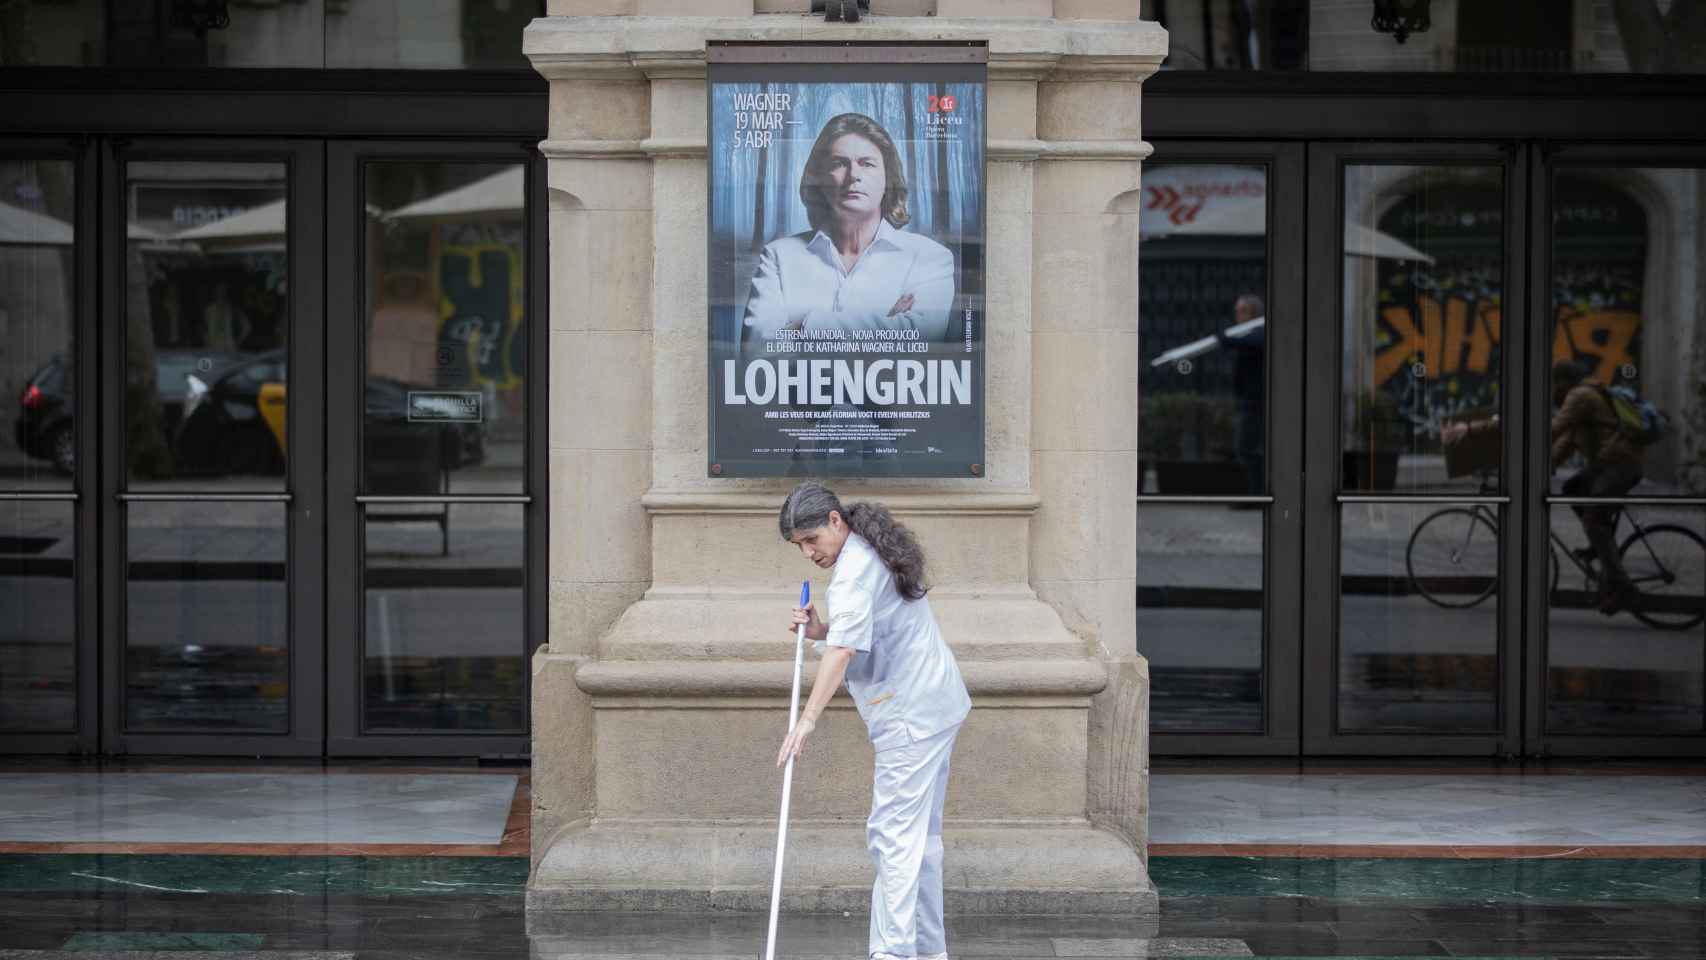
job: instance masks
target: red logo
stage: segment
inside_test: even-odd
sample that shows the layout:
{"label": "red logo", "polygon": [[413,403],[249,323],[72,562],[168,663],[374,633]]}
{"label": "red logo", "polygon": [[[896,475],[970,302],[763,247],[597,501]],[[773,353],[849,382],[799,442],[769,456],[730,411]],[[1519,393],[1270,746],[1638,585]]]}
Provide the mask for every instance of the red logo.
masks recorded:
{"label": "red logo", "polygon": [[957,106],[957,97],[951,94],[939,96],[931,93],[928,98],[927,113],[938,113],[953,112]]}
{"label": "red logo", "polygon": [[1205,201],[1200,197],[1190,200],[1183,196],[1171,186],[1154,187],[1144,187],[1150,198],[1146,208],[1165,212],[1173,224],[1182,226],[1195,220]]}

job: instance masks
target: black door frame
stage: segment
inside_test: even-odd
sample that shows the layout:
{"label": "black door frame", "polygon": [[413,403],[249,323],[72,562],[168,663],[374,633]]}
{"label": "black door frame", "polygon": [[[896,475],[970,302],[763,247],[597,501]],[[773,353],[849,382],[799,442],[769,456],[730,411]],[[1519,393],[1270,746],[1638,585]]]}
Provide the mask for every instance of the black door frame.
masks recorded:
{"label": "black door frame", "polygon": [[[531,70],[349,70],[0,67],[0,150],[8,156],[56,156],[78,160],[79,407],[91,423],[117,403],[104,383],[122,383],[123,349],[100,333],[113,328],[114,284],[122,284],[123,248],[97,232],[122,209],[122,172],[114,163],[119,152],[158,147],[175,156],[203,145],[222,158],[285,146],[312,154],[315,198],[325,201],[325,152],[341,142],[387,138],[394,147],[409,142],[453,160],[502,141],[504,158],[530,157],[528,184],[530,261],[529,434],[526,628],[530,650],[544,644],[547,627],[547,278],[545,165],[535,146],[547,136],[548,83]],[[0,733],[0,753],[88,753],[279,754],[386,753],[400,755],[527,753],[528,738],[409,736],[333,745],[326,737],[328,702],[312,713],[322,736],[248,739],[210,733],[120,737],[111,729],[117,720],[116,680],[115,629],[122,624],[122,541],[114,538],[123,523],[116,476],[101,476],[102,464],[123,464],[97,429],[79,433],[77,580],[79,728],[73,733]],[[323,365],[297,352],[306,334],[293,330],[290,451],[326,450]],[[303,209],[307,193],[297,185],[290,211],[293,277],[325,266],[326,217],[340,214],[320,202]],[[322,614],[314,619],[322,638],[314,650],[323,663],[313,679],[328,699],[325,593],[332,570],[315,569],[311,581]],[[314,482],[313,537],[326,536],[323,469],[317,478],[299,477],[293,468],[292,492],[299,502]],[[323,290],[312,291],[316,356],[323,342]],[[309,302],[292,284],[293,311]],[[312,418],[314,433],[297,437]],[[312,393],[315,413],[303,413]],[[299,587],[310,586],[293,566]],[[293,552],[308,543],[296,535]]]}
{"label": "black door frame", "polygon": [[[1340,510],[1345,503],[1378,502],[1398,504],[1459,503],[1476,497],[1432,497],[1401,493],[1366,495],[1341,491],[1340,444],[1343,283],[1343,169],[1349,163],[1501,165],[1505,173],[1503,314],[1514,317],[1528,316],[1526,262],[1522,256],[1527,219],[1527,165],[1522,154],[1528,148],[1508,143],[1318,143],[1309,147],[1309,191],[1319,212],[1308,225],[1309,344],[1303,381],[1317,388],[1306,391],[1305,440],[1307,451],[1304,540],[1317,546],[1304,573],[1303,752],[1309,755],[1515,755],[1521,746],[1522,604],[1517,577],[1502,575],[1498,625],[1498,718],[1495,730],[1469,734],[1399,733],[1343,733],[1337,729]],[[1507,492],[1526,488],[1520,430],[1505,431],[1505,463],[1499,495],[1485,499],[1501,514],[1500,564],[1503,572],[1521,570],[1523,538]],[[1527,424],[1525,365],[1512,359],[1527,356],[1527,324],[1504,324],[1501,333],[1501,393],[1504,423]]]}
{"label": "black door frame", "polygon": [[[324,349],[323,144],[314,140],[172,139],[106,140],[101,164],[103,329],[102,380],[110,385],[126,383],[125,275],[127,234],[125,165],[132,160],[284,163],[288,187],[286,239],[289,270],[287,465],[285,492],[131,493],[126,488],[123,389],[106,389],[101,400],[101,503],[110,507],[102,512],[102,686],[110,708],[103,711],[102,753],[143,754],[319,756],[324,740],[324,524],[324,384],[321,374]],[[282,734],[234,733],[213,728],[180,732],[129,732],[125,727],[125,603],[127,591],[126,503],[146,499],[280,502],[285,506],[288,544],[286,570],[289,647],[289,732]]]}
{"label": "black door frame", "polygon": [[[75,431],[76,467],[68,491],[47,492],[0,486],[0,502],[68,503],[73,512],[74,545],[71,571],[76,609],[74,613],[74,660],[75,720],[72,730],[58,732],[0,731],[0,754],[90,754],[98,751],[101,714],[98,692],[100,653],[98,641],[98,534],[102,502],[92,491],[98,490],[98,430],[79,428]],[[96,373],[102,349],[99,333],[98,240],[97,225],[99,186],[97,146],[92,138],[4,138],[0,138],[0,160],[69,161],[74,170],[72,362],[76,415],[82,423],[92,422],[99,405],[101,379]],[[29,561],[18,564],[17,575],[28,574]]]}
{"label": "black door frame", "polygon": [[364,542],[360,503],[361,417],[343,412],[361,410],[366,328],[364,222],[359,212],[365,209],[363,164],[369,161],[521,163],[525,165],[525,234],[528,247],[524,284],[527,315],[527,404],[525,489],[521,495],[455,495],[432,499],[444,503],[516,503],[524,514],[524,648],[517,651],[527,661],[546,638],[548,574],[548,384],[546,379],[548,266],[545,167],[533,141],[475,142],[362,141],[330,142],[327,155],[327,262],[338,265],[328,276],[327,320],[334,335],[326,356],[329,415],[326,428],[329,538],[327,546],[329,648],[327,756],[403,755],[517,757],[531,753],[531,683],[523,685],[528,725],[522,732],[470,733],[432,731],[363,733]]}
{"label": "black door frame", "polygon": [[[1528,402],[1536,418],[1550,411],[1550,375],[1553,317],[1551,293],[1553,177],[1560,168],[1579,166],[1674,167],[1706,170],[1706,148],[1665,143],[1600,145],[1546,143],[1530,153],[1529,269],[1534,291],[1527,325],[1534,333],[1526,359],[1531,370]],[[1549,607],[1549,588],[1546,563],[1533,563],[1526,572],[1525,616],[1530,625],[1531,653],[1524,674],[1524,750],[1538,756],[1706,756],[1706,730],[1693,734],[1657,735],[1551,733],[1546,729]],[[1534,481],[1522,488],[1521,506],[1526,514],[1525,538],[1530,557],[1546,557],[1552,500],[1549,481],[1550,438],[1547,431],[1532,428],[1525,453],[1533,468]],[[1611,503],[1648,503],[1658,506],[1693,506],[1706,515],[1706,496],[1608,498]],[[1695,642],[1706,646],[1706,623],[1695,629]],[[1677,634],[1679,640],[1686,643],[1687,634]]]}
{"label": "black door frame", "polygon": [[[1152,733],[1152,751],[1158,754],[1221,755],[1296,755],[1300,748],[1298,733],[1301,597],[1300,557],[1302,552],[1302,447],[1285,439],[1302,418],[1302,394],[1275,374],[1302,368],[1304,349],[1303,233],[1305,153],[1302,143],[1220,143],[1197,141],[1165,141],[1157,144],[1150,162],[1263,164],[1267,169],[1267,371],[1267,495],[1257,497],[1137,495],[1139,524],[1146,506],[1260,504],[1264,519],[1263,552],[1262,733]],[[1143,650],[1141,628],[1137,646]]]}

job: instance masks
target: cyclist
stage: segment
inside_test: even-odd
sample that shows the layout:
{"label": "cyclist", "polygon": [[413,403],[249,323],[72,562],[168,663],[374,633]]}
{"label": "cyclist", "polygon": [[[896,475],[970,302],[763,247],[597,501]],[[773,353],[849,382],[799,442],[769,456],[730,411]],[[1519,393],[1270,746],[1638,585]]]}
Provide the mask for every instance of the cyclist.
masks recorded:
{"label": "cyclist", "polygon": [[[1564,482],[1562,489],[1567,497],[1618,497],[1627,495],[1642,479],[1642,448],[1622,432],[1616,412],[1606,395],[1604,385],[1589,377],[1583,366],[1574,361],[1561,361],[1552,368],[1552,399],[1558,409],[1551,421],[1551,465],[1553,472],[1578,451],[1586,465]],[[1608,615],[1636,604],[1637,593],[1623,568],[1615,543],[1615,530],[1620,506],[1575,506],[1575,510],[1599,563],[1599,611]]]}

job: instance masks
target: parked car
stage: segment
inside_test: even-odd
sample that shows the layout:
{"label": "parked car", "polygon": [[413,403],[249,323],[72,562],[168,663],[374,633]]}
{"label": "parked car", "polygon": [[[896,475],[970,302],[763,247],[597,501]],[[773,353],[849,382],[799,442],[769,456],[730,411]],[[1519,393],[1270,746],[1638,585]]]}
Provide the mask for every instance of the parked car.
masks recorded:
{"label": "parked car", "polygon": [[[75,468],[75,389],[71,369],[63,355],[55,354],[31,376],[20,397],[20,412],[15,427],[16,440],[20,449],[29,457],[50,461],[58,471],[69,475]],[[201,368],[223,365],[229,361],[230,354],[200,350],[157,350],[156,355],[156,387],[161,410],[163,435],[170,437],[176,434],[189,388],[187,375]]]}
{"label": "parked car", "polygon": [[[288,355],[283,348],[244,356],[216,370],[186,374],[187,389],[174,449],[179,473],[228,474],[282,474],[286,464]],[[411,423],[407,416],[409,391],[422,389],[389,378],[369,377],[364,396],[364,450],[369,472],[447,470],[479,463],[484,459],[483,423]],[[435,449],[424,465],[419,452],[424,442]]]}
{"label": "parked car", "polygon": [[56,354],[32,375],[19,398],[20,410],[15,426],[16,441],[20,449],[31,458],[49,460],[60,473],[71,474],[75,465],[75,437],[71,378],[61,355]]}

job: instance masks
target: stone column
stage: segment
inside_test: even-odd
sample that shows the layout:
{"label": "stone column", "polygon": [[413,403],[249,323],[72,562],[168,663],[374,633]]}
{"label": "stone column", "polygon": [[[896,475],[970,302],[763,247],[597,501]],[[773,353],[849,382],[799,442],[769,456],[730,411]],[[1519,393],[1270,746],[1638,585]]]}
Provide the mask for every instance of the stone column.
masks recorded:
{"label": "stone column", "polygon": [[[592,0],[557,3],[528,29],[523,48],[551,85],[549,157],[552,279],[551,638],[534,661],[534,845],[528,909],[766,909],[781,779],[772,762],[786,723],[793,646],[784,615],[807,568],[777,536],[774,518],[789,481],[712,479],[706,475],[706,41],[980,40],[990,45],[986,477],[836,484],[844,498],[878,497],[917,531],[929,554],[933,607],[961,662],[975,705],[956,749],[946,817],[949,912],[1154,914],[1156,897],[1146,872],[1147,670],[1135,650],[1136,277],[1139,85],[1165,54],[1166,34],[1152,23],[1092,19],[1122,5],[1080,0],[1015,0],[1011,17],[970,17],[966,0],[940,0],[934,16],[874,16],[850,26],[794,14],[753,14],[754,0]],[[871,752],[851,703],[839,696],[796,772],[785,897],[788,910],[866,910],[872,874],[862,827],[869,803]]]}

